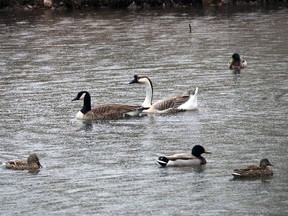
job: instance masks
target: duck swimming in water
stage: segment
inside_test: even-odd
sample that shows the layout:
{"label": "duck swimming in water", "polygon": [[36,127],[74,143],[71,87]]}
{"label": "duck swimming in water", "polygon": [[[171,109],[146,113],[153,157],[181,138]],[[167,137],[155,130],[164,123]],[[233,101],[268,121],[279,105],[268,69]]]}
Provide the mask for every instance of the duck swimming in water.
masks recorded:
{"label": "duck swimming in water", "polygon": [[238,169],[234,169],[233,173],[231,174],[235,177],[233,178],[245,178],[266,177],[274,175],[272,169],[268,168],[268,166],[273,166],[267,158],[265,158],[260,161],[260,165],[259,166],[253,165],[248,166],[245,168]]}
{"label": "duck swimming in water", "polygon": [[247,63],[243,58],[242,59],[238,53],[234,53],[232,56],[232,58],[229,63],[229,69],[233,70],[237,73],[240,73],[240,70],[247,67]]}
{"label": "duck swimming in water", "polygon": [[207,163],[206,159],[200,155],[204,153],[208,154],[212,154],[211,153],[210,151],[206,151],[203,146],[199,145],[195,145],[192,149],[191,153],[181,153],[170,155],[164,155],[159,157],[157,161],[162,167],[171,166],[188,166],[203,165]]}
{"label": "duck swimming in water", "polygon": [[27,161],[20,160],[8,161],[5,164],[4,162],[4,167],[8,169],[19,170],[36,170],[41,168],[42,166],[39,161],[39,159],[37,155],[36,154],[32,154],[28,157]]}

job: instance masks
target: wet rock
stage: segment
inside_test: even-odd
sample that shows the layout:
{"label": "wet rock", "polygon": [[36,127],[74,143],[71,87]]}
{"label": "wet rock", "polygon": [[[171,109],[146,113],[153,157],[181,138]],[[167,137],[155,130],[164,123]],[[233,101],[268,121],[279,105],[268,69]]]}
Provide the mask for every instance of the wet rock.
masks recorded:
{"label": "wet rock", "polygon": [[52,0],[44,0],[43,2],[45,7],[50,8],[54,5],[53,4]]}

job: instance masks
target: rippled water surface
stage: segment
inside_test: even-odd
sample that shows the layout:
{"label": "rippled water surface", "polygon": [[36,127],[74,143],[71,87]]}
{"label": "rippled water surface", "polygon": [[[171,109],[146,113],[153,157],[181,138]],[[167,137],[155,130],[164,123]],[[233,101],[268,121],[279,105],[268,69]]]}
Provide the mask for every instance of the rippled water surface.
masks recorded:
{"label": "rippled water surface", "polygon": [[[175,215],[288,215],[288,148],[287,144],[288,62],[288,9],[273,10],[243,10],[235,11],[223,10],[219,12],[211,10],[205,11],[148,11],[144,12],[116,11],[81,13],[71,13],[50,11],[9,13],[0,11],[0,51],[1,139],[0,158],[1,162],[11,159],[24,159],[31,153],[37,153],[43,166],[39,173],[1,169],[0,187],[1,215]],[[93,105],[111,102],[135,104],[141,104],[145,95],[144,87],[139,85],[128,85],[134,74],[148,75],[154,83],[154,100],[179,94],[191,88],[199,87],[199,111],[160,116],[152,116],[119,120],[97,121],[89,125],[75,119],[75,115],[82,105],[81,101],[71,101],[80,90],[91,92]],[[208,162],[206,167],[160,168],[156,161],[158,153],[189,152],[194,144],[200,144],[214,153],[205,156]],[[266,156],[274,165],[274,177],[267,180],[233,181],[231,171],[235,168],[257,163]],[[248,67],[237,76],[227,69],[227,64],[233,52],[238,52],[248,61]],[[192,33],[189,33],[188,23],[192,25]]]}

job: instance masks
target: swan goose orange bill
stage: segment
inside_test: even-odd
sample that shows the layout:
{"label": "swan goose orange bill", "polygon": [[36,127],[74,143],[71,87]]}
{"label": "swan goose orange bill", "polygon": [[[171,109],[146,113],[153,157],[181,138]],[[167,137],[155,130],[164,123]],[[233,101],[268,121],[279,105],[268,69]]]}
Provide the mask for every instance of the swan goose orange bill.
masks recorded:
{"label": "swan goose orange bill", "polygon": [[137,105],[119,104],[110,104],[100,105],[92,109],[91,108],[91,99],[90,94],[86,91],[80,91],[77,95],[72,101],[78,100],[82,100],[84,101],[82,109],[76,114],[76,118],[82,120],[103,120],[114,119],[118,119],[126,117],[132,117],[139,116],[143,109],[143,107]]}
{"label": "swan goose orange bill", "polygon": [[132,84],[136,83],[145,85],[146,93],[146,95],[143,103],[142,104],[143,109],[144,107],[143,113],[170,113],[184,111],[193,110],[197,110],[198,104],[197,97],[198,91],[198,87],[194,90],[189,91],[181,95],[165,98],[156,102],[152,104],[153,94],[153,86],[152,82],[149,77],[141,75],[134,75],[134,79],[128,84]]}
{"label": "swan goose orange bill", "polygon": [[200,155],[204,153],[209,154],[211,154],[211,152],[204,149],[204,147],[200,145],[195,145],[192,149],[191,153],[182,153],[170,155],[164,155],[159,157],[157,161],[162,167],[171,166],[188,166],[203,165],[207,163],[206,159]]}
{"label": "swan goose orange bill", "polygon": [[229,62],[229,69],[234,70],[234,72],[239,73],[240,73],[240,70],[247,67],[247,62],[243,59],[242,59],[238,53],[234,53],[232,56],[231,60]]}
{"label": "swan goose orange bill", "polygon": [[27,161],[21,160],[14,160],[8,161],[4,163],[3,162],[4,167],[8,169],[19,170],[36,170],[41,168],[42,166],[39,161],[39,159],[37,155],[36,154],[32,154],[28,157]]}
{"label": "swan goose orange bill", "polygon": [[253,165],[248,166],[245,168],[238,169],[234,169],[232,174],[234,177],[235,178],[247,178],[264,177],[268,177],[273,175],[273,173],[272,169],[268,168],[268,166],[273,166],[267,158],[265,158],[260,161],[260,165],[259,166]]}

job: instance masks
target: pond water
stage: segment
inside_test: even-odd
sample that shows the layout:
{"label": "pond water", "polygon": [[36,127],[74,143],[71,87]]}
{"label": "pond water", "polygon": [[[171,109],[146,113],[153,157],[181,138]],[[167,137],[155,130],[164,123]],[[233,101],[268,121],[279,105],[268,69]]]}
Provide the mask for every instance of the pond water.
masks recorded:
{"label": "pond water", "polygon": [[[288,215],[288,148],[287,144],[288,66],[288,9],[269,10],[240,8],[232,10],[225,9],[161,11],[99,11],[70,13],[54,11],[22,12],[0,12],[0,51],[1,139],[0,162],[12,159],[25,159],[31,153],[37,153],[43,166],[39,173],[0,169],[1,215],[171,215]],[[154,85],[154,100],[176,95],[195,87],[199,88],[198,99],[199,111],[165,115],[157,115],[119,120],[98,121],[88,124],[75,119],[75,115],[82,106],[82,101],[71,101],[80,90],[90,91],[93,105],[109,103],[141,104],[144,99],[145,91],[142,85],[128,85],[134,74],[142,74],[150,77]],[[156,161],[158,153],[189,152],[194,144],[200,144],[212,151],[212,155],[204,155],[208,162],[204,167],[160,168]],[[233,181],[231,173],[233,169],[257,163],[266,156],[273,165],[274,175],[272,179],[248,181]],[[235,51],[248,61],[248,67],[236,75],[228,69],[228,62]],[[189,34],[189,23],[193,31]]]}

